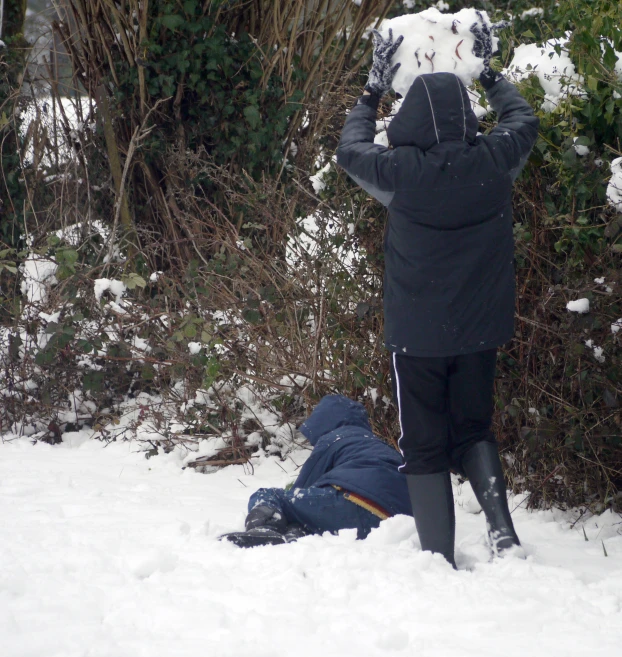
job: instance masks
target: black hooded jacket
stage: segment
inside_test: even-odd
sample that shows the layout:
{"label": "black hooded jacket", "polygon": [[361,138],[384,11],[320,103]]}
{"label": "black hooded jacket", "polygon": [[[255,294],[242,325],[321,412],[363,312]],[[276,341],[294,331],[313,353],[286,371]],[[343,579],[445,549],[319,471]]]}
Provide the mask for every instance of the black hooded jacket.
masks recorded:
{"label": "black hooded jacket", "polygon": [[539,123],[531,108],[512,84],[503,78],[487,92],[489,102],[498,115],[498,125],[487,135],[477,135],[478,123],[463,84],[454,74],[440,73],[417,77],[387,131],[392,150],[374,143],[378,98],[366,96],[352,110],[345,124],[337,152],[337,162],[363,188],[389,208],[389,221],[385,239],[385,280],[384,299],[386,347],[391,351],[416,356],[439,357],[470,353],[498,347],[513,337],[514,293],[512,187],[537,138]]}

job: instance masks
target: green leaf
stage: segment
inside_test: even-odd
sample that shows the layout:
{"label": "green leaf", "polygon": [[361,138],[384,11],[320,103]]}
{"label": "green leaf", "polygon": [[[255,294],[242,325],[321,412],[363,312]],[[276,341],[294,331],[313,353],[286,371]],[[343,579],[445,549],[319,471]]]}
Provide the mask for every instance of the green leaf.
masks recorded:
{"label": "green leaf", "polygon": [[572,146],[571,148],[565,151],[562,157],[562,161],[567,168],[573,168],[576,166],[578,158],[575,150]]}
{"label": "green leaf", "polygon": [[251,128],[254,129],[260,125],[261,121],[261,117],[257,107],[251,105],[244,108],[243,112],[246,119]]}
{"label": "green leaf", "polygon": [[617,64],[618,58],[613,48],[608,44],[604,44],[605,51],[603,59],[604,64],[608,69],[613,70]]}
{"label": "green leaf", "polygon": [[76,349],[82,351],[87,354],[92,352],[93,350],[93,344],[83,338],[76,343]]}
{"label": "green leaf", "polygon": [[63,265],[58,267],[58,269],[55,275],[58,280],[64,280],[68,278],[75,273],[75,268]]}
{"label": "green leaf", "polygon": [[64,264],[68,266],[74,265],[77,261],[79,256],[78,252],[73,249],[67,248],[65,249],[60,249],[56,255],[58,260]]}
{"label": "green leaf", "polygon": [[176,30],[185,22],[184,18],[178,15],[166,15],[161,18],[161,22],[163,25],[171,30]]}
{"label": "green leaf", "polygon": [[84,390],[98,392],[103,389],[104,377],[104,373],[96,371],[89,371],[84,374],[83,380],[83,386]]}
{"label": "green leaf", "polygon": [[150,381],[154,380],[156,376],[156,372],[154,367],[150,364],[145,364],[141,371],[141,378],[146,381]]}
{"label": "green leaf", "polygon": [[146,281],[139,275],[133,272],[126,277],[124,277],[123,281],[127,288],[131,290],[135,289],[137,287],[141,288],[141,289],[146,287]]}
{"label": "green leaf", "polygon": [[535,39],[536,37],[534,33],[530,30],[526,30],[526,31],[522,33],[522,36],[526,38]]}
{"label": "green leaf", "polygon": [[246,307],[242,314],[244,320],[251,324],[257,324],[261,323],[262,319],[262,314],[257,310],[253,310]]}

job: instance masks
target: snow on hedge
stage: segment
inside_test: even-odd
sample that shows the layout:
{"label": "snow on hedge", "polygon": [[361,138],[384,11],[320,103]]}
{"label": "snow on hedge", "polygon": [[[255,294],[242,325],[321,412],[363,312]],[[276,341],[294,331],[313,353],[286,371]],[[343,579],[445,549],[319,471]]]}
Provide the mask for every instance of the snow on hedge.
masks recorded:
{"label": "snow on hedge", "polygon": [[94,280],[94,295],[99,302],[104,292],[109,290],[115,297],[118,304],[127,288],[125,284],[121,281],[104,278]]}
{"label": "snow on hedge", "polygon": [[585,341],[585,345],[593,351],[593,354],[596,360],[601,363],[605,363],[606,359],[604,355],[604,349],[594,344],[593,340],[589,339]]}
{"label": "snow on hedge", "polygon": [[611,167],[612,175],[607,188],[607,196],[611,205],[612,205],[620,212],[622,212],[622,157],[614,159],[611,163]]}
{"label": "snow on hedge", "polygon": [[571,312],[576,312],[582,314],[588,313],[590,308],[589,299],[585,298],[567,302],[567,310]]}
{"label": "snow on hedge", "polygon": [[25,296],[28,304],[42,304],[46,301],[50,287],[57,282],[56,275],[58,265],[52,259],[35,254],[29,254],[21,267],[22,276],[21,291]]}
{"label": "snow on hedge", "polygon": [[556,108],[562,98],[569,95],[579,95],[581,91],[582,78],[577,75],[575,66],[570,57],[566,47],[567,39],[553,39],[541,45],[535,44],[521,44],[515,50],[512,62],[504,72],[508,79],[514,82],[522,81],[532,75],[536,75],[545,93],[545,99],[542,106],[542,110],[551,112]]}

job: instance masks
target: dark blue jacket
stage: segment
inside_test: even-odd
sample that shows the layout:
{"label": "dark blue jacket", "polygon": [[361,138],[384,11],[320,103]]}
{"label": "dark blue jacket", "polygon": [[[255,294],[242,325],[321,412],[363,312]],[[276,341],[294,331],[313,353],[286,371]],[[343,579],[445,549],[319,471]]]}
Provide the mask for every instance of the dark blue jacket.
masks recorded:
{"label": "dark blue jacket", "polygon": [[337,162],[362,187],[388,207],[389,219],[384,246],[385,260],[384,303],[386,348],[400,354],[429,357],[452,356],[497,348],[514,335],[514,290],[512,200],[512,184],[526,161],[538,135],[538,119],[515,87],[506,80],[499,80],[487,93],[491,105],[498,115],[498,125],[487,135],[477,135],[478,124],[465,87],[454,74],[437,73],[417,77],[387,131],[392,150],[375,143],[377,97],[371,96],[352,109],[344,127],[337,153]]}
{"label": "dark blue jacket", "polygon": [[361,404],[340,395],[332,395],[323,398],[306,421],[301,425],[300,430],[314,447],[311,455],[303,466],[295,484],[296,489],[314,486],[337,485],[371,500],[390,513],[412,515],[406,479],[405,475],[397,471],[403,460],[399,453],[376,437],[372,432],[365,409]]}

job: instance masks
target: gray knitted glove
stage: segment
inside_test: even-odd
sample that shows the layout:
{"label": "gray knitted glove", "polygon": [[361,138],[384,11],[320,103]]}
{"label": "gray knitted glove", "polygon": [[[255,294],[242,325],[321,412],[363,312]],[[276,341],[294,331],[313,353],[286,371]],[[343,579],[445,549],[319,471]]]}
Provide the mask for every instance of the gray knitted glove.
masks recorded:
{"label": "gray knitted glove", "polygon": [[492,35],[492,31],[507,27],[508,23],[502,22],[493,25],[489,28],[480,11],[476,11],[480,21],[472,24],[470,30],[475,37],[473,49],[473,54],[483,60],[484,64],[484,69],[480,76],[480,81],[485,89],[489,89],[504,76],[490,68],[490,62],[493,54]]}
{"label": "gray knitted glove", "polygon": [[387,39],[384,39],[379,31],[373,30],[373,38],[374,42],[373,55],[373,63],[365,89],[371,93],[380,97],[389,91],[395,74],[401,65],[399,62],[391,68],[391,60],[402,42],[404,37],[400,35],[394,43],[392,29],[389,29],[389,35]]}

